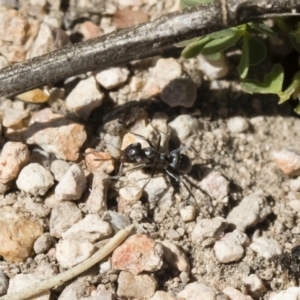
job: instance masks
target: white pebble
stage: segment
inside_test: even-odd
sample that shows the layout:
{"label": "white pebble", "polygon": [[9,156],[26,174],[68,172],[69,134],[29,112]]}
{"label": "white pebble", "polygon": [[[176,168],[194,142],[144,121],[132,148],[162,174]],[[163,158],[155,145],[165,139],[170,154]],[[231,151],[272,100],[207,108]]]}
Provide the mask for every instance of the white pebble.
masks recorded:
{"label": "white pebble", "polygon": [[200,183],[201,188],[206,192],[207,192],[210,197],[217,200],[221,200],[228,196],[229,190],[229,182],[220,172],[216,171],[213,171],[204,177]]}
{"label": "white pebble", "polygon": [[209,78],[210,79],[218,79],[226,76],[229,71],[229,65],[227,60],[225,56],[223,54],[219,60],[212,60],[202,55],[199,55],[199,68],[203,74]]}
{"label": "white pebble", "polygon": [[293,191],[300,191],[300,176],[295,179],[291,179],[290,182],[290,189]]}
{"label": "white pebble", "polygon": [[52,175],[49,171],[39,164],[35,163],[31,163],[23,168],[20,173],[16,182],[19,189],[23,191],[31,194],[36,196],[41,195],[45,195],[49,189],[54,183],[54,179]]}
{"label": "white pebble", "polygon": [[56,258],[61,267],[65,268],[69,268],[85,260],[93,254],[95,250],[95,248],[93,244],[89,242],[82,242],[76,239],[76,237],[73,239],[60,240],[56,247]]}
{"label": "white pebble", "polygon": [[71,202],[67,201],[63,201],[53,207],[50,218],[50,232],[51,236],[53,236],[57,238],[60,238],[64,232],[68,230],[72,225],[76,223],[83,218],[80,210],[78,209],[76,205]]}
{"label": "white pebble", "polygon": [[169,125],[180,141],[184,141],[190,136],[193,134],[197,134],[200,128],[198,121],[198,120],[190,115],[179,115],[179,116],[169,123]]}
{"label": "white pebble", "polygon": [[271,238],[259,237],[257,239],[256,237],[249,247],[254,251],[257,252],[258,256],[264,257],[266,259],[270,259],[277,256],[282,254],[283,250],[283,247],[275,240]]}
{"label": "white pebble", "polygon": [[261,278],[259,277],[255,274],[251,274],[248,276],[244,276],[242,279],[245,286],[249,291],[253,293],[260,294],[260,295],[266,292],[267,289],[266,288]]}
{"label": "white pebble", "polygon": [[268,300],[299,300],[300,298],[300,287],[290,287],[286,290],[280,291],[281,292],[274,294],[276,293],[271,294],[270,299]]}
{"label": "white pebble", "polygon": [[197,282],[193,282],[185,286],[185,287],[182,291],[177,294],[177,297],[182,297],[183,299],[204,300],[217,300],[215,299],[222,300],[226,300],[228,299],[226,295],[216,289]]}
{"label": "white pebble", "polygon": [[164,59],[166,58],[161,58],[157,60],[156,64],[151,71],[152,74],[151,74],[153,78],[157,81],[160,87],[162,88],[172,81],[173,80],[180,77],[182,74],[182,69],[180,64],[174,58],[170,58]]}
{"label": "white pebble", "polygon": [[128,187],[124,187],[119,190],[119,195],[126,200],[131,202],[132,201],[134,202],[140,200],[140,199],[142,196],[142,192],[141,188],[134,186],[126,186]]}
{"label": "white pebble", "polygon": [[95,214],[91,214],[89,215],[88,215],[83,219],[76,223],[65,232],[62,234],[63,239],[67,239],[73,236],[77,235],[77,237],[82,236],[82,239],[86,239],[91,242],[105,238],[112,234],[112,230],[109,224],[109,223],[102,220],[99,215]]}
{"label": "white pebble", "polygon": [[152,298],[149,299],[152,300],[177,300],[179,299],[175,296],[173,294],[162,291],[156,291],[156,292]]}
{"label": "white pebble", "polygon": [[[29,288],[32,285],[37,283],[41,281],[41,279],[36,276],[32,274],[17,274],[12,278],[10,279],[9,284],[8,293],[7,291],[8,296],[13,293],[17,290],[25,288]],[[38,295],[38,297],[34,297],[35,299],[40,300],[46,300],[50,299],[50,290],[46,290]]]}
{"label": "white pebble", "polygon": [[244,254],[244,250],[243,246],[244,246],[249,243],[249,239],[248,239],[247,235],[240,231],[236,230],[233,230],[235,231],[225,234],[225,235],[222,239],[216,242],[214,246],[215,255],[219,262],[223,263],[227,263],[240,260],[243,256]]}
{"label": "white pebble", "polygon": [[230,118],[227,123],[227,127],[230,132],[233,133],[240,133],[246,131],[249,127],[249,125],[246,119],[242,117],[238,116],[236,117]]}
{"label": "white pebble", "polygon": [[85,191],[86,187],[86,178],[84,172],[79,165],[75,164],[68,169],[67,173],[63,176],[58,184],[55,189],[55,195],[58,200],[77,200],[81,198],[83,192]]}
{"label": "white pebble", "polygon": [[61,179],[66,173],[70,167],[72,165],[68,162],[63,160],[54,160],[51,164],[50,169],[54,176],[55,180],[60,181]]}
{"label": "white pebble", "polygon": [[248,196],[244,197],[238,206],[234,207],[227,217],[227,222],[235,224],[237,229],[244,231],[248,228],[254,226],[258,223],[263,221],[272,211],[266,199],[266,195],[261,191],[252,194]]}
{"label": "white pebble", "polygon": [[196,211],[194,207],[194,206],[189,205],[191,206],[187,206],[181,209],[180,208],[180,213],[181,217],[184,222],[190,222],[194,220],[196,216]]}
{"label": "white pebble", "polygon": [[98,72],[95,76],[96,80],[105,88],[108,89],[112,89],[118,87],[127,81],[128,76],[130,71],[126,68],[122,67],[123,68],[118,67],[114,67],[103,71]]}
{"label": "white pebble", "polygon": [[68,109],[76,113],[79,117],[84,118],[88,118],[92,111],[93,110],[101,105],[104,97],[104,94],[98,89],[96,80],[93,76],[88,78],[80,81],[67,97],[66,100],[66,104]]}
{"label": "white pebble", "polygon": [[209,219],[202,219],[198,221],[191,235],[191,238],[194,243],[202,243],[202,246],[207,246],[214,243],[214,242],[222,237],[228,225],[227,221],[224,218],[220,217],[215,217],[217,218]]}

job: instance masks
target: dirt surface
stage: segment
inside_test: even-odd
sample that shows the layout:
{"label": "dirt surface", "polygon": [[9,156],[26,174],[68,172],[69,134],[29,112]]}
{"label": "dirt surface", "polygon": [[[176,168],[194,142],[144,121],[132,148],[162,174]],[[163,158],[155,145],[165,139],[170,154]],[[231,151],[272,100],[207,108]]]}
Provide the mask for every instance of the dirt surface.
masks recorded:
{"label": "dirt surface", "polygon": [[[284,175],[272,158],[272,152],[291,147],[300,150],[300,119],[293,111],[293,103],[277,104],[278,98],[268,95],[250,95],[242,92],[233,72],[221,79],[210,80],[194,69],[196,62],[190,64],[190,77],[196,82],[203,77],[194,105],[188,108],[178,106],[173,108],[161,101],[160,94],[146,98],[137,93],[128,92],[129,80],[113,90],[102,88],[104,99],[101,106],[93,110],[87,119],[80,118],[66,107],[64,100],[49,101],[43,104],[25,104],[31,114],[49,106],[53,112],[61,114],[83,125],[87,133],[86,143],[81,147],[79,159],[75,162],[86,170],[83,152],[88,148],[107,151],[116,158],[114,175],[118,173],[120,151],[104,141],[105,133],[121,138],[130,131],[138,131],[141,122],[162,125],[166,117],[169,124],[180,115],[193,116],[198,123],[198,129],[192,132],[183,140],[179,140],[169,128],[166,139],[171,141],[167,145],[170,151],[186,145],[194,147],[184,152],[192,160],[193,168],[183,179],[193,195],[190,195],[184,185],[172,181],[164,171],[157,171],[155,175],[162,178],[171,189],[164,197],[156,194],[152,184],[139,201],[122,209],[118,190],[133,183],[125,170],[125,176],[115,183],[112,181],[107,189],[107,210],[123,212],[136,227],[137,233],[146,234],[158,243],[167,240],[180,247],[190,264],[190,273],[186,275],[173,268],[165,262],[164,267],[150,273],[157,281],[157,289],[177,294],[189,283],[197,281],[221,291],[228,286],[236,288],[254,299],[269,299],[272,292],[279,292],[298,285],[297,280],[280,266],[277,256],[268,259],[259,255],[248,246],[257,237],[272,238],[282,246],[281,252],[289,251],[300,243],[300,225],[299,212],[291,207],[290,200],[300,200],[300,192],[291,192],[290,183],[295,178]],[[242,258],[235,262],[221,263],[216,257],[213,244],[205,246],[192,241],[191,234],[199,220],[220,217],[226,218],[233,208],[237,206],[243,198],[262,190],[272,211],[264,220],[245,230],[249,240]],[[43,204],[54,188],[44,196],[31,196],[19,190],[13,181],[12,187],[0,200],[1,207],[9,205],[28,219],[33,220],[42,226],[45,232],[49,232],[52,207],[46,204],[48,211],[44,217],[33,211],[38,206],[28,204],[28,199],[37,204]],[[0,268],[10,279],[17,274],[40,274],[46,264],[48,272],[54,274],[63,269],[54,258],[55,246],[58,241],[56,237],[50,250],[40,254],[35,253],[23,263],[11,263],[1,259]],[[110,4],[107,0],[103,15],[83,9],[76,10],[76,5],[60,6],[64,29],[74,42],[81,35],[70,25],[73,21],[80,23],[84,17],[91,20],[105,32],[106,24],[112,24],[113,14],[106,13]],[[112,270],[99,274],[98,265],[86,274],[84,279],[92,290],[100,286],[116,294],[119,270]],[[215,199],[201,188],[201,182],[211,171],[218,171],[228,182],[228,193],[223,199]],[[157,58],[132,63],[126,66],[130,72],[129,77],[135,76],[147,81],[149,76],[148,69],[156,66]],[[139,9],[148,12],[150,19],[174,10],[178,4],[171,2],[158,1],[154,4],[142,4]],[[257,274],[266,286],[266,291],[258,295],[248,290],[242,278],[251,274]],[[250,126],[243,132],[233,133],[228,128],[228,121],[234,117],[242,117]],[[92,181],[89,179],[87,188],[79,201],[73,201],[84,215],[88,214],[85,202],[92,188]],[[193,206],[197,212],[194,220],[184,223],[179,211],[186,206]],[[68,95],[77,83],[87,75],[83,75],[69,81],[62,82],[58,85]],[[54,288],[50,299],[59,299],[63,287]],[[38,19],[30,3],[24,2],[23,9],[33,13],[31,18]],[[2,146],[11,139],[2,134]],[[176,58],[184,70],[185,63],[182,59]],[[155,144],[159,135],[155,134],[151,141]],[[223,234],[234,230],[229,226]],[[81,288],[86,292],[85,297],[89,296],[86,288]],[[50,162],[56,158],[51,156]]]}

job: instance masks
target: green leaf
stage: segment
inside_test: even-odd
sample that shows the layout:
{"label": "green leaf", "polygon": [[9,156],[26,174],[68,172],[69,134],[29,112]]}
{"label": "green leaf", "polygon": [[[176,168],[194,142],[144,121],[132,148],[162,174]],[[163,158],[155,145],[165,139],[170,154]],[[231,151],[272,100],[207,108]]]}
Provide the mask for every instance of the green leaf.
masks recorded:
{"label": "green leaf", "polygon": [[251,35],[249,39],[249,64],[250,66],[254,66],[259,64],[266,58],[267,54],[267,50],[265,45],[263,41],[260,39],[256,37]]}
{"label": "green leaf", "polygon": [[264,77],[264,81],[263,83],[259,82],[256,80],[246,80],[241,83],[241,88],[245,91],[251,94],[253,93],[268,94],[280,94],[282,89],[282,86],[284,78],[284,72],[283,67],[279,64],[275,64],[272,68],[271,72],[265,75]]}
{"label": "green leaf", "polygon": [[181,0],[180,3],[181,8],[183,9],[198,5],[203,4],[207,4],[212,2],[215,0]]}
{"label": "green leaf", "polygon": [[173,44],[174,46],[178,48],[182,48],[186,47],[191,44],[195,42],[200,40],[201,38],[202,37],[197,37],[195,38],[194,38],[180,42]]}
{"label": "green leaf", "polygon": [[243,38],[242,56],[241,57],[238,68],[239,75],[242,79],[246,78],[247,75],[249,70],[249,35],[245,35]]}
{"label": "green leaf", "polygon": [[190,58],[197,56],[201,51],[206,44],[210,41],[209,37],[205,36],[207,37],[202,38],[199,40],[189,45],[181,52],[181,56],[187,59]]}
{"label": "green leaf", "polygon": [[217,39],[225,37],[230,37],[235,35],[237,31],[238,30],[234,27],[232,28],[230,28],[222,30],[212,33],[208,35],[211,39]]}
{"label": "green leaf", "polygon": [[240,39],[241,35],[239,31],[236,31],[234,35],[232,36],[228,36],[211,41],[204,46],[201,52],[203,55],[207,55],[219,52],[222,52],[232,46]]}
{"label": "green leaf", "polygon": [[263,23],[254,23],[251,22],[247,24],[251,27],[250,28],[255,30],[263,34],[265,34],[269,36],[272,35],[274,36],[275,34],[271,28]]}
{"label": "green leaf", "polygon": [[281,104],[290,99],[290,98],[295,92],[295,91],[299,90],[300,86],[300,71],[298,72],[297,72],[293,78],[293,80],[292,82],[286,90],[280,93],[279,94],[280,99],[279,104]]}
{"label": "green leaf", "polygon": [[207,59],[212,60],[219,60],[221,58],[222,54],[221,52],[217,52],[217,53],[206,55],[205,56]]}

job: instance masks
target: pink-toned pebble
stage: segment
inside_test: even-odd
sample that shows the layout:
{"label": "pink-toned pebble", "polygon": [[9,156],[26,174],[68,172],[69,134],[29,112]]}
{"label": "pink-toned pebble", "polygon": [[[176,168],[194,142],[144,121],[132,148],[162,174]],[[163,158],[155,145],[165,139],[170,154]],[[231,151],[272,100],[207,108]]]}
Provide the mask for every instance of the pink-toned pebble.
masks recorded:
{"label": "pink-toned pebble", "polygon": [[0,158],[0,183],[5,184],[17,177],[22,167],[28,163],[30,157],[30,153],[27,146],[25,144],[18,142],[7,142],[4,146]]}
{"label": "pink-toned pebble", "polygon": [[281,171],[287,175],[294,176],[299,175],[300,173],[300,152],[299,150],[290,148],[291,149],[281,149],[283,150],[273,152],[272,156],[278,167]]}
{"label": "pink-toned pebble", "polygon": [[127,270],[136,275],[144,271],[155,271],[161,268],[163,263],[162,257],[163,255],[163,247],[150,238],[146,235],[135,234],[129,238],[120,246],[115,250],[112,256],[112,265],[114,269],[123,270]]}
{"label": "pink-toned pebble", "polygon": [[109,174],[110,173],[114,170],[114,161],[112,157],[107,153],[103,152],[99,152],[91,148],[87,148],[85,151],[85,160],[88,170],[93,173],[98,171],[102,171]]}

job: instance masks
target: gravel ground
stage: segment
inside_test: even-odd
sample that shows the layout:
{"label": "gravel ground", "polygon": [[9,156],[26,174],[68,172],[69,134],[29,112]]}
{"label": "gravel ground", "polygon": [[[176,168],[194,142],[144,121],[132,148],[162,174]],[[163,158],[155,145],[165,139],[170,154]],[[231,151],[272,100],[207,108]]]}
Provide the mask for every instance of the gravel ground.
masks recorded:
{"label": "gravel ground", "polygon": [[[4,295],[58,274],[86,260],[122,228],[134,224],[132,235],[108,257],[84,273],[34,299],[230,299],[299,299],[300,291],[297,287],[300,264],[298,249],[300,229],[299,213],[300,203],[300,120],[289,103],[278,106],[276,98],[269,95],[249,95],[242,92],[235,74],[236,52],[230,52],[215,64],[201,57],[187,61],[176,56],[136,61],[126,65],[70,78],[55,85],[23,94],[14,99],[1,99],[2,124],[0,166],[0,294]],[[106,1],[16,1],[17,11],[7,6],[13,2],[2,0],[0,4],[0,67],[54,50],[66,44],[89,39],[117,29],[148,21],[166,13],[180,9],[178,1],[154,1],[132,0]],[[121,160],[127,152],[123,150],[137,142],[149,148],[146,138],[156,147],[161,138],[160,152],[167,153],[182,147],[181,153],[187,155],[193,167],[187,174],[169,170],[182,180],[177,182],[167,174],[160,163],[149,182],[153,167],[131,169],[137,164],[125,163],[119,180],[108,177],[118,175]]]}

